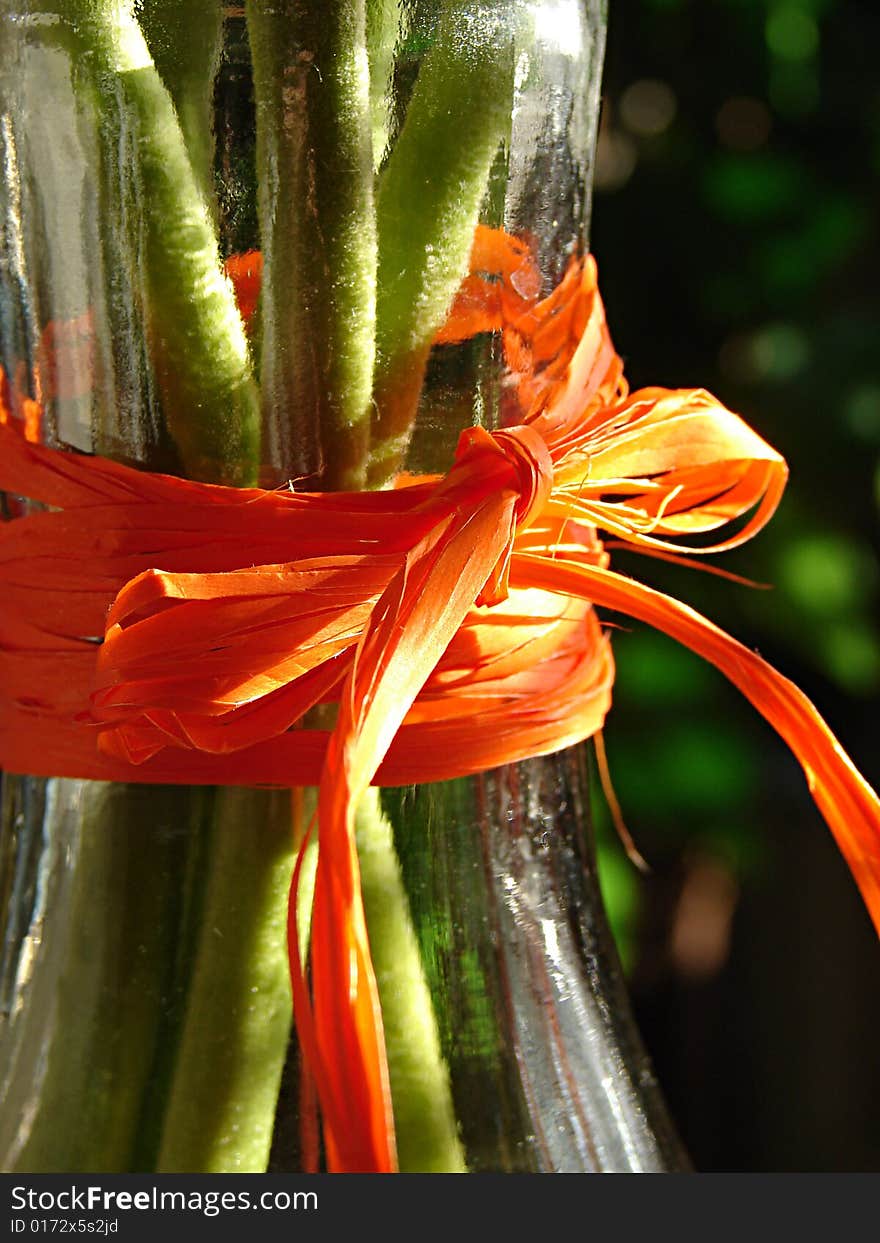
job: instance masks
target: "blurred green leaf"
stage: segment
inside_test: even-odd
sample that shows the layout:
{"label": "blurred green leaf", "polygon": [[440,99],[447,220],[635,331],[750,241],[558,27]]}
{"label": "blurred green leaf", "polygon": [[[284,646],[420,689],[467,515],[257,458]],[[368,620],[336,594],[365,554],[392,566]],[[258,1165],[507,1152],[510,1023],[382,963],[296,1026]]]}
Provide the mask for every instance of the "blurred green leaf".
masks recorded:
{"label": "blurred green leaf", "polygon": [[860,439],[872,443],[880,443],[880,382],[867,382],[855,386],[847,396],[845,404],[845,418],[854,435]]}
{"label": "blurred green leaf", "polygon": [[716,719],[711,730],[706,729],[706,721],[674,713],[654,732],[619,740],[615,733],[607,744],[612,777],[622,798],[624,816],[631,831],[638,837],[638,817],[643,814],[656,820],[658,810],[674,810],[676,822],[691,817],[717,814],[718,809],[748,797],[756,784],[756,768],[754,754],[748,738],[731,723]]}
{"label": "blurred green leaf", "polygon": [[717,153],[707,164],[703,179],[704,194],[709,207],[719,215],[733,223],[749,224],[795,214],[812,191],[810,179],[804,167],[795,159],[763,152],[759,153]]}
{"label": "blurred green leaf", "polygon": [[609,840],[601,840],[597,843],[598,865],[598,877],[607,915],[624,969],[627,973],[634,963],[637,948],[636,935],[636,925],[639,905],[639,879],[635,866],[623,853],[619,843]]}
{"label": "blurred green leaf", "polygon": [[772,54],[785,60],[800,61],[808,59],[816,54],[820,39],[817,21],[798,0],[783,0],[772,5],[768,14],[765,27],[765,36],[768,48]]}
{"label": "blurred green leaf", "polygon": [[871,694],[880,689],[880,641],[876,632],[868,623],[861,619],[841,619],[825,628],[821,636],[823,657],[826,668],[834,680],[850,693],[862,696]]}
{"label": "blurred green leaf", "polygon": [[835,616],[861,607],[875,592],[878,574],[877,564],[870,550],[848,537],[832,532],[818,532],[798,536],[780,551],[776,582],[797,607],[824,618]]}
{"label": "blurred green leaf", "polygon": [[644,709],[680,707],[698,701],[705,701],[716,680],[708,666],[688,651],[665,638],[646,630],[634,632],[620,637],[614,646],[618,661],[615,695],[615,702],[626,708]]}

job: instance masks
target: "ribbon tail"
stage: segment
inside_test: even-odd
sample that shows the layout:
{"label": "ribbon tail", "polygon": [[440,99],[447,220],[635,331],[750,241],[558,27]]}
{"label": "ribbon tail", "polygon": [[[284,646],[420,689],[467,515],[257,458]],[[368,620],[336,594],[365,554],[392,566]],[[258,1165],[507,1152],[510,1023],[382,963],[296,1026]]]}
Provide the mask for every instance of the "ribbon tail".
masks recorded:
{"label": "ribbon tail", "polygon": [[513,558],[510,580],[521,586],[535,586],[549,591],[591,599],[594,604],[614,609],[663,631],[716,666],[735,685],[787,743],[804,770],[810,790],[852,872],[875,926],[880,933],[880,799],[857,769],[808,697],[764,660],[693,609],[659,592],[607,569],[522,555]]}
{"label": "ribbon tail", "polygon": [[355,839],[355,812],[360,797],[368,788],[407,712],[509,545],[513,532],[515,496],[504,491],[480,500],[470,514],[457,509],[408,554],[375,607],[342,691],[338,721],[328,746],[319,793],[319,852],[310,940],[312,997],[309,1003],[298,954],[290,954],[297,1024],[321,1105],[329,1167],[332,1172],[392,1172],[396,1167],[393,1119],[381,1012],[366,928]]}

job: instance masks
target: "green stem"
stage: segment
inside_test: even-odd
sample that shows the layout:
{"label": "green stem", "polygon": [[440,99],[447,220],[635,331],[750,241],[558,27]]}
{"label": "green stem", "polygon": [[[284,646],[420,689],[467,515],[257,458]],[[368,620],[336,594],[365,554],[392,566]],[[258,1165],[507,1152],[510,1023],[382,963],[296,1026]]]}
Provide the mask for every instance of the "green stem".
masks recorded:
{"label": "green stem", "polygon": [[[176,968],[175,1013],[157,1049],[153,1079],[142,1122],[142,1162],[160,1170],[265,1170],[289,1025],[290,1001],[283,951],[290,841],[277,812],[279,795],[225,790],[216,794],[215,819],[191,834],[187,846],[188,886],[179,875],[175,881],[194,897],[183,914]],[[165,419],[189,476],[242,485],[256,480],[259,446],[258,410],[241,323],[228,286],[219,273],[216,239],[170,98],[146,55],[146,47],[130,12],[106,7],[92,10],[91,38],[111,70],[137,134],[136,161],[142,195],[152,354],[162,391]],[[196,148],[206,158],[205,137]],[[202,183],[210,173],[202,164]]]}
{"label": "green stem", "polygon": [[394,843],[392,827],[381,808],[378,789],[370,789],[357,811],[357,845],[363,897],[381,1004],[390,1076],[400,1167],[403,1172],[465,1172],[463,1149],[458,1135],[447,1066],[441,1051],[436,1021]]}
{"label": "green stem", "polygon": [[257,104],[257,159],[260,170],[259,205],[264,266],[262,289],[263,346],[261,372],[268,457],[279,478],[320,473],[322,485],[331,489],[363,486],[368,442],[375,332],[376,237],[373,201],[369,87],[363,0],[332,0],[320,6],[300,0],[249,0],[246,6]]}
{"label": "green stem", "polygon": [[213,203],[214,127],[214,84],[222,47],[223,5],[215,0],[140,0],[138,15],[156,68],[172,99],[197,183],[207,204]]}
{"label": "green stem", "polygon": [[515,38],[509,22],[509,9],[489,0],[447,0],[433,45],[422,64],[402,131],[381,177],[377,206],[379,247],[377,322],[377,355],[370,474],[371,483],[380,484],[396,469],[409,438],[431,344],[466,269],[474,232],[494,156],[509,130],[513,89]]}
{"label": "green stem", "polygon": [[[20,1168],[118,1170],[162,1168],[265,1170],[289,1022],[290,1000],[283,952],[290,842],[282,823],[267,817],[267,801],[280,797],[241,791],[217,793],[218,819],[211,819],[212,792],[64,783],[72,808],[83,816],[82,843],[75,865],[74,919],[63,943],[45,1073]],[[163,392],[165,415],[188,472],[215,481],[245,483],[257,477],[258,410],[241,325],[229,288],[220,275],[213,232],[169,96],[159,80],[129,5],[69,2],[54,32],[73,56],[86,106],[97,112],[108,168],[137,186],[152,351]],[[127,146],[116,148],[113,137],[134,132]],[[162,811],[174,828],[166,835]]]}
{"label": "green stem", "polygon": [[133,147],[142,213],[149,327],[153,360],[162,396],[164,416],[188,477],[244,486],[256,481],[259,450],[258,396],[252,375],[243,326],[231,290],[220,269],[215,234],[170,97],[157,72],[130,3],[105,0],[95,3],[73,0],[66,7],[80,55],[91,60],[101,76],[100,104],[107,112],[122,108],[136,136]]}
{"label": "green stem", "polygon": [[[142,1109],[153,1088],[151,1073],[157,1049],[161,1046],[175,987],[173,967],[182,914],[180,875],[198,807],[181,802],[179,792],[148,787],[59,782],[52,784],[44,822],[50,839],[69,842],[70,896],[56,888],[53,908],[46,910],[40,973],[33,973],[31,988],[50,988],[52,1000],[35,1009],[46,1029],[30,1034],[35,1047],[46,1051],[38,1092],[22,1073],[20,1087],[27,1087],[29,1096],[19,1116],[23,1120],[32,1111],[26,1140],[15,1161],[15,1169],[36,1172],[122,1172],[150,1166],[142,1164]],[[75,817],[75,824],[65,827],[64,817]]]}
{"label": "green stem", "polygon": [[[323,468],[327,486],[359,486],[364,476],[374,364],[376,252],[364,11],[358,0],[333,0],[321,10],[300,0],[281,0],[272,7],[250,0],[247,10],[254,56],[264,253],[264,379],[271,455],[284,474]],[[140,1161],[156,1142],[161,1170],[264,1170],[289,1017],[283,926],[290,866],[290,844],[281,823],[253,813],[254,792],[226,791],[217,795],[222,814],[206,832],[193,833],[179,867],[199,866],[173,919],[163,906],[175,892],[175,871],[162,868],[131,897],[141,878],[133,855],[120,888],[133,930],[153,917],[162,935],[174,927],[187,948],[158,946],[154,965],[175,996],[170,1017],[155,1019],[156,991],[133,969],[123,1016],[96,1005],[89,1041],[77,1050],[78,1073],[103,1063],[97,1052],[114,1022],[122,1036],[111,1045],[128,1069],[105,1080],[118,1085],[128,1147],[117,1130],[108,1130],[106,1162]],[[217,248],[204,198],[205,168],[195,174],[177,116],[128,3],[71,1],[65,13],[100,75],[99,106],[108,118],[120,105],[135,131],[136,175],[142,212],[151,343],[166,419],[188,475],[235,484],[255,479],[258,448],[255,395],[241,323],[217,264]],[[375,478],[390,471],[416,405],[428,348],[464,270],[490,164],[509,121],[514,46],[491,4],[450,0],[416,88],[405,125],[383,178],[380,203],[382,300],[378,328],[383,356],[375,393],[380,403]],[[402,1167],[406,1169],[463,1169],[448,1080],[389,827],[372,792],[358,816],[365,898],[384,1014]],[[89,891],[102,918],[123,918],[107,892],[118,876],[110,861],[97,861]],[[64,1003],[74,1007],[79,984],[74,970]],[[76,1127],[75,1110],[66,1109],[58,1134]],[[320,445],[323,463],[308,457],[309,435]],[[138,1067],[154,1065],[157,1081],[148,1084]],[[98,841],[109,825],[96,823]]]}
{"label": "green stem", "polygon": [[291,1008],[286,951],[286,910],[293,856],[289,817],[290,795],[229,788],[219,791],[198,937],[186,995],[186,1008],[165,1115],[156,1170],[163,1172],[265,1172],[271,1144],[276,1104],[290,1028]]}
{"label": "green stem", "polygon": [[388,141],[389,127],[388,106],[395,47],[400,31],[400,12],[398,0],[367,0],[366,17],[366,37],[370,74],[370,102],[373,162],[376,168],[380,167]]}

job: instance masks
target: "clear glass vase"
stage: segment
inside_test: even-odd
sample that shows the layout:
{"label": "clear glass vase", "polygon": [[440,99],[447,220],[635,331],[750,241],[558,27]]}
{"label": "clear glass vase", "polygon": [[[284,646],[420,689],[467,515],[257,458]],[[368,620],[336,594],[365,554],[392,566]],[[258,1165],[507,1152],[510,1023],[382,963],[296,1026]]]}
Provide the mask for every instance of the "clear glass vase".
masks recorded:
{"label": "clear glass vase", "polygon": [[383,798],[396,828],[403,873],[438,1019],[467,1168],[474,1171],[547,1172],[654,1172],[686,1169],[687,1165],[632,1018],[621,967],[602,903],[590,823],[588,771],[583,747],[509,766],[466,780],[384,792]]}
{"label": "clear glass vase", "polygon": [[[43,441],[215,482],[276,484],[295,478],[321,488],[381,486],[398,470],[445,471],[461,427],[506,419],[502,357],[491,333],[455,346],[430,347],[463,269],[476,220],[526,241],[549,293],[584,244],[605,26],[601,0],[474,0],[230,7],[205,0],[127,5],[0,1],[0,358],[11,393],[41,401]],[[284,928],[293,849],[289,792],[109,784],[4,774],[0,883],[3,921],[0,1165],[27,1171],[252,1171],[300,1168],[298,1057],[291,1029]],[[360,816],[359,839],[366,909],[385,1016],[401,1168],[536,1171],[679,1169],[684,1161],[633,1025],[595,874],[583,753],[577,750],[462,780],[381,792]],[[257,315],[244,308],[253,273],[245,261],[238,289],[242,318],[212,276],[222,259],[260,249],[263,268]],[[366,385],[364,405],[377,411],[369,446],[346,404]],[[412,275],[425,327],[408,319],[411,291],[400,273]],[[372,281],[378,293],[374,328],[362,329]],[[352,100],[363,99],[365,124],[351,127]],[[23,498],[6,498],[8,519],[28,508]]]}

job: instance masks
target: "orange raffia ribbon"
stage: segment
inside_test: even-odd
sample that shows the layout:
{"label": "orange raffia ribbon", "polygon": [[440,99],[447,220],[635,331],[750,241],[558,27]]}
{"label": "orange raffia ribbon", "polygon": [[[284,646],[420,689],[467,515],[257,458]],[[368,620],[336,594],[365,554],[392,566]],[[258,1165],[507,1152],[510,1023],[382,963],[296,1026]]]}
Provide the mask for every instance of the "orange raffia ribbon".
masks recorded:
{"label": "orange raffia ribbon", "polygon": [[[610,705],[614,664],[593,607],[598,604],[646,621],[706,657],[732,680],[790,745],[880,928],[880,804],[809,701],[788,680],[692,609],[611,570],[597,531],[661,556],[701,555],[742,544],[773,515],[786,481],[785,461],[744,423],[705,392],[646,389],[629,395],[607,330],[592,258],[573,264],[550,297],[539,299],[537,271],[525,245],[502,233],[478,229],[468,275],[438,340],[451,343],[485,331],[501,331],[508,368],[508,427],[492,435],[476,427],[463,432],[450,472],[379,493],[317,494],[230,489],[155,475],[34,443],[40,408],[5,385],[0,391],[0,488],[53,506],[0,527],[0,578],[7,606],[0,620],[0,760],[7,771],[125,781],[319,786],[319,858],[313,907],[309,988],[291,916],[290,957],[296,1023],[322,1113],[330,1169],[386,1172],[397,1167],[381,1015],[361,897],[353,821],[357,801],[371,783],[402,784],[457,776],[558,749],[596,733]],[[339,703],[337,724],[331,733],[301,728],[303,713],[322,701]],[[260,272],[250,256],[244,268],[251,309]],[[722,532],[711,547],[682,545],[683,537]]]}

